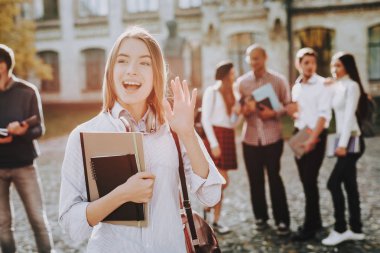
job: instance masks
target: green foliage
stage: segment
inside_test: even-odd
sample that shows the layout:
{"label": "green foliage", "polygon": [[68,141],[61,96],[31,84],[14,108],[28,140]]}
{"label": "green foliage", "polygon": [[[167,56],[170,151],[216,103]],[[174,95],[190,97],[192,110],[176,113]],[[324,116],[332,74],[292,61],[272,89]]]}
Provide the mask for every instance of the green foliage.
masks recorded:
{"label": "green foliage", "polygon": [[46,79],[52,79],[52,71],[49,65],[43,64],[41,60],[36,57],[35,38],[35,24],[33,20],[28,20],[21,17],[21,4],[27,3],[31,3],[31,1],[25,0],[0,0],[0,43],[8,46],[14,50],[16,63],[14,73],[22,78],[26,79],[31,71],[34,71],[39,78]]}

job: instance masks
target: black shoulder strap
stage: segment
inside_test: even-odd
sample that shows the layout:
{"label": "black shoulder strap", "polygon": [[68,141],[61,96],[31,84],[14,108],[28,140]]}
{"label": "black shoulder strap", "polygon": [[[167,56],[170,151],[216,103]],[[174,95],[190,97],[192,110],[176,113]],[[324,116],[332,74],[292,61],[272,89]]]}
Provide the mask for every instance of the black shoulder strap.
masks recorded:
{"label": "black shoulder strap", "polygon": [[194,247],[196,252],[199,252],[199,241],[196,232],[194,221],[192,214],[192,210],[190,200],[189,200],[187,188],[184,168],[182,156],[180,148],[179,139],[176,133],[171,129],[171,132],[173,136],[176,146],[178,154],[179,160],[179,173],[182,191],[183,199],[183,206],[185,209],[189,225],[191,235],[192,239],[192,243]]}

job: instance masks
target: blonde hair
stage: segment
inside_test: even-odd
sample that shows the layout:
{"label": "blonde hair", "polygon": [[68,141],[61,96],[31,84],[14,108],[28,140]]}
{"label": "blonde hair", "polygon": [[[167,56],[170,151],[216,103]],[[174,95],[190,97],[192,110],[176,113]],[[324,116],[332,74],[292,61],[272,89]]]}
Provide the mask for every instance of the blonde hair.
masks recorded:
{"label": "blonde hair", "polygon": [[103,104],[102,111],[110,111],[114,105],[117,98],[113,76],[113,71],[116,61],[118,51],[122,42],[126,39],[132,38],[140,40],[146,45],[152,58],[153,78],[153,88],[151,94],[148,96],[147,101],[156,115],[160,124],[163,124],[165,120],[163,104],[163,100],[166,93],[166,72],[165,63],[162,52],[158,42],[149,32],[142,28],[134,26],[134,27],[129,28],[117,38],[109,54],[106,65],[103,82]]}

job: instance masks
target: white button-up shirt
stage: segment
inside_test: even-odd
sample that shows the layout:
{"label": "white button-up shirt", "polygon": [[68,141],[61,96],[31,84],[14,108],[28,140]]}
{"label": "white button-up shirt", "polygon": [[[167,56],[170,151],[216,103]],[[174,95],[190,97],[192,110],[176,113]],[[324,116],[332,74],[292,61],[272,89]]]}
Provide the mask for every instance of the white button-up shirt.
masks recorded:
{"label": "white button-up shirt", "polygon": [[[86,210],[88,204],[79,132],[122,132],[126,130],[120,119],[113,117],[120,114],[122,107],[116,104],[111,113],[101,113],[92,119],[73,130],[69,137],[62,167],[60,200],[59,209],[59,223],[72,240],[79,241],[89,238],[87,252],[94,253],[107,253],[130,252],[137,253],[164,252],[173,253],[186,252],[185,242],[180,215],[179,192],[179,174],[178,170],[179,162],[175,143],[167,124],[161,126],[157,132],[150,134],[145,134],[143,138],[144,156],[147,171],[151,172],[156,175],[152,198],[150,202],[148,227],[143,228],[105,223],[101,222],[93,228],[87,223]],[[206,179],[201,178],[193,172],[185,148],[181,145],[182,154],[187,182],[190,187],[190,191],[195,194],[202,203],[208,206],[213,206],[220,200],[221,192],[221,184],[226,182],[219,173],[207,152],[200,138],[197,138],[209,163],[209,173]],[[137,127],[144,124],[142,122],[138,122]]]}
{"label": "white button-up shirt", "polygon": [[342,147],[346,148],[347,146],[352,132],[356,132],[357,136],[361,134],[359,126],[357,121],[356,114],[357,109],[360,96],[360,91],[359,84],[352,80],[348,76],[344,76],[343,78],[339,79],[335,85],[333,85],[334,89],[334,94],[332,102],[333,108],[335,113],[336,121],[336,131],[338,135],[340,135],[338,147]]}
{"label": "white button-up shirt", "polygon": [[302,129],[306,127],[313,129],[315,128],[318,120],[321,117],[325,118],[326,121],[324,127],[328,128],[331,118],[331,112],[332,108],[331,103],[333,93],[331,86],[325,85],[324,82],[324,78],[316,74],[315,74],[305,83],[301,83],[302,78],[300,77],[296,80],[295,84],[292,89],[292,98],[293,102],[297,102],[299,110],[298,112],[298,116],[295,121],[295,128]]}
{"label": "white button-up shirt", "polygon": [[228,115],[225,103],[223,96],[219,90],[219,83],[207,88],[204,93],[202,101],[202,117],[201,119],[204,130],[211,147],[212,148],[216,147],[219,145],[213,129],[213,126],[228,128],[232,129],[235,122],[232,121],[230,115]]}

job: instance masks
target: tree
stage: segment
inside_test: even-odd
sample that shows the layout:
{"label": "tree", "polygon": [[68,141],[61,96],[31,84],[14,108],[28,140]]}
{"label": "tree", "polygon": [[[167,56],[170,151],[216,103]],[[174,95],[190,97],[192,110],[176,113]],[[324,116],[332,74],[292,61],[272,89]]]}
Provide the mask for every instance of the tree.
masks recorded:
{"label": "tree", "polygon": [[36,56],[35,39],[35,24],[33,20],[29,20],[21,16],[21,10],[22,4],[26,4],[32,2],[27,0],[0,0],[0,43],[8,46],[14,50],[16,63],[14,71],[16,74],[22,78],[27,79],[28,75],[33,72],[41,79],[52,79],[52,71],[50,66],[45,64]]}

